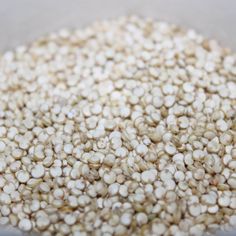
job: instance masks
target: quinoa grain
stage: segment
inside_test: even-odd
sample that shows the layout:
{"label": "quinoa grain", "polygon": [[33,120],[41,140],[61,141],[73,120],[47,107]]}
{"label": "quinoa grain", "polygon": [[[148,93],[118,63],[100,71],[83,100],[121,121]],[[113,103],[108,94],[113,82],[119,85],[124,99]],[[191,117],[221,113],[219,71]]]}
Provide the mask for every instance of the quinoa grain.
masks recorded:
{"label": "quinoa grain", "polygon": [[27,46],[21,46],[0,56],[0,200],[1,206],[0,225],[12,224],[25,232],[33,232],[45,235],[126,235],[194,235],[199,236],[219,228],[235,227],[236,223],[236,131],[235,127],[236,103],[236,56],[227,49],[220,47],[215,40],[207,40],[192,30],[184,31],[176,26],[162,22],[130,16],[110,21],[98,22],[82,30],[78,29],[70,31],[65,29],[42,38]]}

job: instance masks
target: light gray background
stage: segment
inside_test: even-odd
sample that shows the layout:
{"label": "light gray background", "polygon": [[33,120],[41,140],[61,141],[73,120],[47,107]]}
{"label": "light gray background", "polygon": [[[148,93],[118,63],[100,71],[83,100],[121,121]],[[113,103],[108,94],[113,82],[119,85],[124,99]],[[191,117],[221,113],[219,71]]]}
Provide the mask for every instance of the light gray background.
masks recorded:
{"label": "light gray background", "polygon": [[5,50],[34,39],[43,34],[63,27],[79,27],[84,26],[93,21],[99,19],[110,18],[127,14],[137,14],[145,16],[150,16],[155,18],[164,20],[188,27],[194,28],[208,37],[217,38],[224,46],[228,46],[236,50],[236,29],[235,25],[236,19],[236,0],[37,0],[0,0],[0,51]]}
{"label": "light gray background", "polygon": [[[207,37],[218,39],[222,45],[230,47],[236,51],[236,0],[0,0],[0,52],[7,50],[30,41],[48,32],[56,30],[63,27],[83,27],[95,20],[113,18],[121,15],[136,14],[143,16],[149,16],[158,19],[164,20],[181,25],[186,28],[193,28]],[[13,235],[13,233],[8,233],[0,229],[0,236]],[[232,236],[236,234],[226,234]],[[224,235],[220,233],[217,235]]]}

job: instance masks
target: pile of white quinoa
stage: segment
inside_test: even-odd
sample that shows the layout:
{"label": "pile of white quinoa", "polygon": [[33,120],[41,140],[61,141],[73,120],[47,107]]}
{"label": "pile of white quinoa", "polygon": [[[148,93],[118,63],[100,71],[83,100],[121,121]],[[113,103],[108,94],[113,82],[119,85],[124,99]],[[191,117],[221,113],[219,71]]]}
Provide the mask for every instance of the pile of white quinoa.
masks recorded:
{"label": "pile of white quinoa", "polygon": [[20,46],[13,51],[9,51],[0,57],[0,225],[12,225],[26,232],[38,232],[44,236],[53,235],[57,236],[68,235],[79,236],[92,235],[96,236],[127,235],[152,235],[199,236],[208,232],[213,233],[218,229],[229,230],[236,226],[236,57],[227,49],[220,47],[216,41],[206,39],[192,30],[185,31],[173,25],[133,16],[109,21],[98,22],[82,30],[62,30],[57,33],[53,33],[26,46]]}

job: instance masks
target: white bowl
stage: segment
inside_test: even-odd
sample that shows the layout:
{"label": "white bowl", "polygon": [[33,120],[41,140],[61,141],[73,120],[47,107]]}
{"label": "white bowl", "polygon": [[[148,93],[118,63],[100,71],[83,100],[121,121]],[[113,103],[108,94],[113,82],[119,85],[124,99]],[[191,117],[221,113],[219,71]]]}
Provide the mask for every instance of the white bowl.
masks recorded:
{"label": "white bowl", "polygon": [[221,0],[137,0],[49,0],[51,1],[43,0],[38,1],[30,0],[21,1],[17,0],[0,0],[0,51],[5,50],[34,39],[41,35],[51,31],[56,30],[62,27],[79,27],[84,26],[95,20],[115,17],[128,14],[135,14],[152,17],[181,25],[187,28],[193,28],[208,37],[217,39],[225,46],[236,49],[236,26],[235,28],[236,16],[235,12],[236,6],[236,0],[230,0],[225,1]]}

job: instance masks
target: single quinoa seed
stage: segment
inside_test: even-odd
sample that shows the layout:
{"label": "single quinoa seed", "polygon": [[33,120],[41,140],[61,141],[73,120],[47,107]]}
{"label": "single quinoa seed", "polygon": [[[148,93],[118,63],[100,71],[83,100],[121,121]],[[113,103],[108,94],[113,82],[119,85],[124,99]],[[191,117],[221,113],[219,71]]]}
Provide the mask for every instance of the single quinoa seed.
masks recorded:
{"label": "single quinoa seed", "polygon": [[0,225],[9,224],[23,231],[47,236],[60,235],[82,236],[91,235],[187,235],[200,236],[218,229],[229,230],[236,227],[236,56],[228,49],[222,48],[215,40],[207,40],[193,30],[184,31],[176,26],[162,22],[130,16],[110,21],[98,22],[84,29],[69,30],[65,29],[50,34],[28,45],[19,47],[0,56]]}

